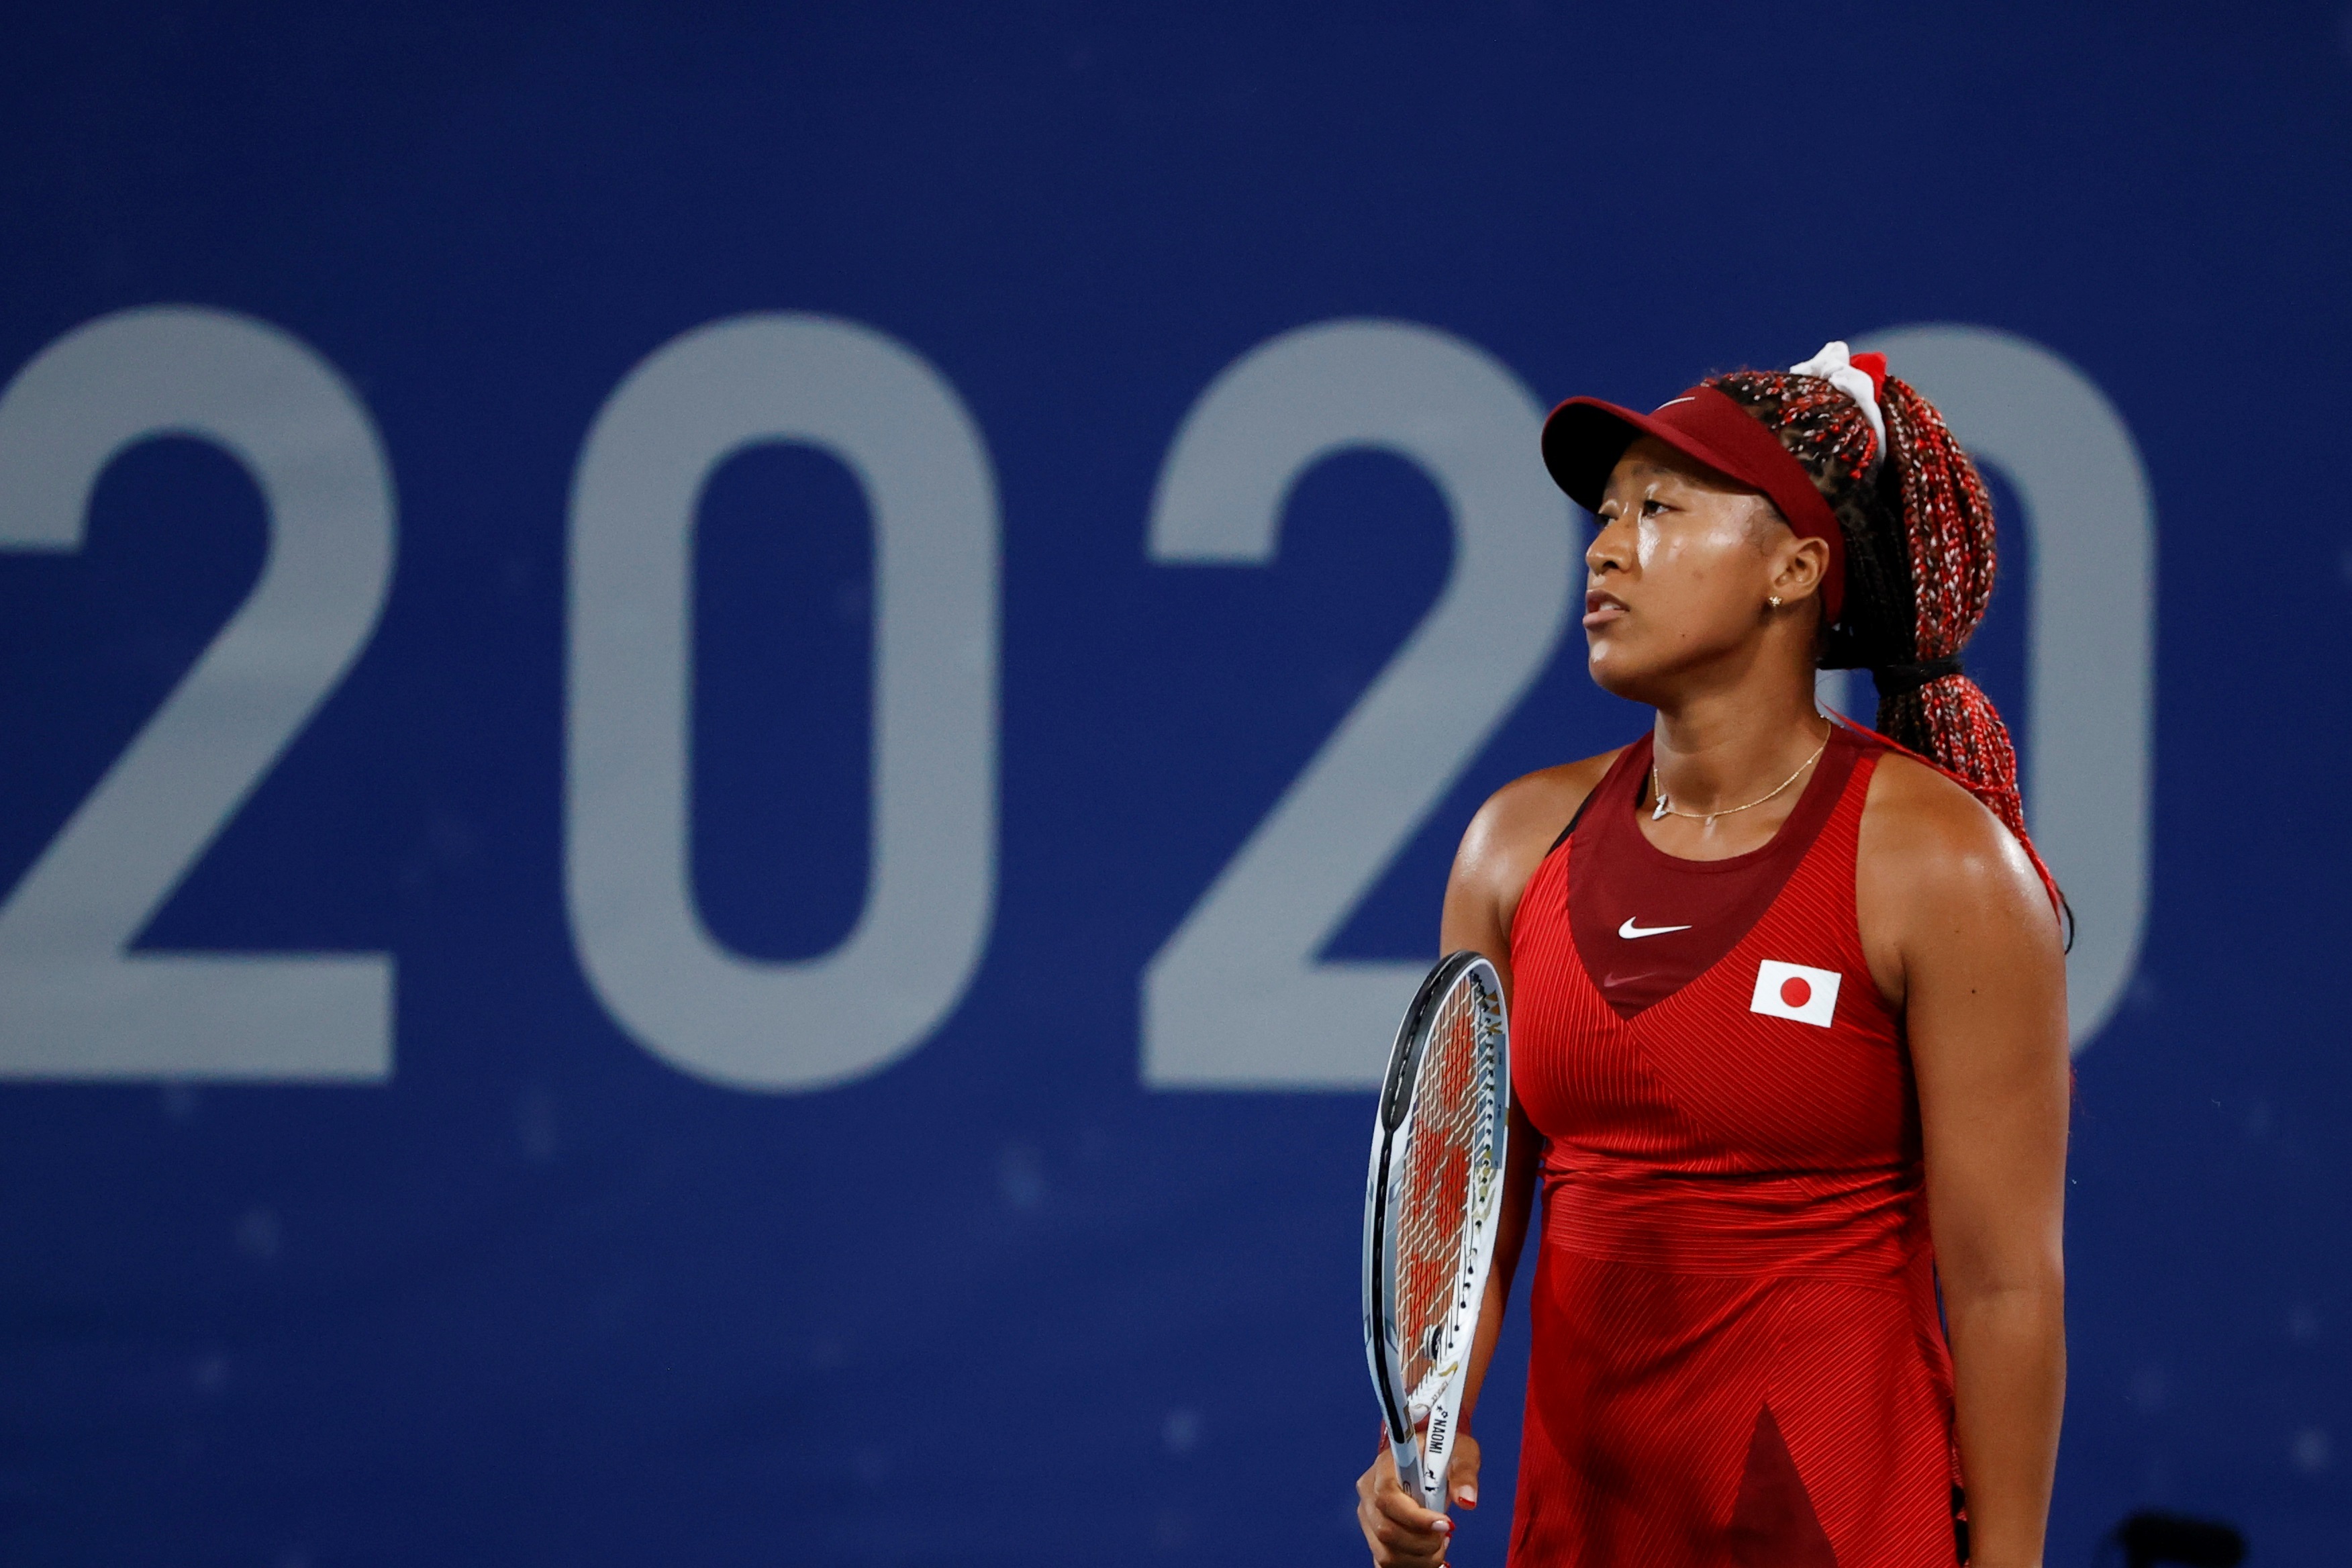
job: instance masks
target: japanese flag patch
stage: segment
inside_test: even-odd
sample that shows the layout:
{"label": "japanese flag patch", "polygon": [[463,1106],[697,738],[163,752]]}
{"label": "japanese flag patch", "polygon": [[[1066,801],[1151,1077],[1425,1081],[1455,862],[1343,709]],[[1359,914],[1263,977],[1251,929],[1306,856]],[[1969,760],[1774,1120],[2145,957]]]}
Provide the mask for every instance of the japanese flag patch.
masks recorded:
{"label": "japanese flag patch", "polygon": [[1842,975],[1837,972],[1769,960],[1761,960],[1749,1008],[1753,1012],[1825,1027],[1832,1024]]}

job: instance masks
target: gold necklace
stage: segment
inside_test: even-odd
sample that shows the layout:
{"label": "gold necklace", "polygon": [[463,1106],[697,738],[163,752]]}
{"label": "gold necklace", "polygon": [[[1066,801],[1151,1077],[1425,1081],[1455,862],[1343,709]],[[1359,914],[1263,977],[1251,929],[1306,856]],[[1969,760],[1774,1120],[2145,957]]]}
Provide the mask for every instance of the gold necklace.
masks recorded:
{"label": "gold necklace", "polygon": [[1656,803],[1652,816],[1654,822],[1670,816],[1703,821],[1708,828],[1719,816],[1735,814],[1766,803],[1782,794],[1823,754],[1834,730],[1833,722],[1820,746],[1795,772],[1770,792],[1741,805],[1709,813],[1685,812],[1673,808],[1660,784],[1657,765],[1654,755],[1651,784]]}

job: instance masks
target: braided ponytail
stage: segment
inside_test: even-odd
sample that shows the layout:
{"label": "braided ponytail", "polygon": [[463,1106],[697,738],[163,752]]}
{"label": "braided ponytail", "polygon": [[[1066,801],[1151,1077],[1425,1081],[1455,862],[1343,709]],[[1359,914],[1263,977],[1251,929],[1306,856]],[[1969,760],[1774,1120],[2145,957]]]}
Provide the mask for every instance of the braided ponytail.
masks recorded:
{"label": "braided ponytail", "polygon": [[1744,370],[1707,380],[1766,425],[1808,472],[1836,516],[1845,548],[1846,600],[1839,626],[1828,629],[1822,666],[1871,668],[1882,690],[1875,726],[1885,737],[1940,766],[1982,801],[2017,837],[2057,899],[2057,890],[2027,837],[2011,734],[1985,692],[1958,668],[1958,656],[1984,617],[1997,574],[1995,522],[1990,491],[1937,410],[1907,384],[1888,375],[1880,398],[1889,451],[1880,464],[1877,437],[1855,400],[1821,376]]}
{"label": "braided ponytail", "polygon": [[[1927,666],[1958,657],[1984,617],[1994,585],[1996,564],[1995,522],[1990,496],[1979,472],[1937,411],[1908,384],[1888,376],[1883,392],[1891,454],[1888,470],[1899,496],[1899,510],[1892,520],[1901,528],[1910,567],[1913,632],[1908,659],[1865,659],[1874,669],[1896,662]],[[1930,757],[1962,780],[2021,839],[2027,840],[2012,742],[2005,724],[1980,687],[1958,672],[1935,677],[1911,690],[1882,695],[1876,723],[1881,732]]]}

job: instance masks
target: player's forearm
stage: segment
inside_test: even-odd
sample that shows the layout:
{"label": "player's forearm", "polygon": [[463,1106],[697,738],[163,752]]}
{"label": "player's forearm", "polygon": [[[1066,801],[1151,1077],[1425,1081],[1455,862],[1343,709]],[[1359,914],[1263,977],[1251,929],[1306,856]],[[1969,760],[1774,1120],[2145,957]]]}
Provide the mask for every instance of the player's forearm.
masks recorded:
{"label": "player's forearm", "polygon": [[1501,1271],[1502,1259],[1498,1256],[1496,1271],[1481,1306],[1480,1320],[1476,1329],[1457,1423],[1462,1430],[1470,1430],[1483,1382],[1504,1321],[1509,1291],[1507,1279]]}
{"label": "player's forearm", "polygon": [[1958,1426],[1970,1527],[1971,1568],[2038,1568],[2042,1559],[2063,1398],[2065,1369],[2063,1283],[2054,1277],[2034,1282],[1978,1289],[1946,1283],[1945,1302],[1953,1353]]}
{"label": "player's forearm", "polygon": [[1534,1203],[1533,1163],[1515,1142],[1504,1199],[1504,1209],[1497,1225],[1496,1250],[1475,1332],[1459,1415],[1460,1427],[1469,1429],[1490,1360],[1500,1333]]}

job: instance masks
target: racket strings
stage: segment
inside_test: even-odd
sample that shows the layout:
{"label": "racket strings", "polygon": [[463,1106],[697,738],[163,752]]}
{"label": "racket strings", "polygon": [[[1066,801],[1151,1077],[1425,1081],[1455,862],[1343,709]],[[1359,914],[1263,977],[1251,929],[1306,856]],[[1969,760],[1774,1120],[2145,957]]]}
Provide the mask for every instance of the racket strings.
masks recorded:
{"label": "racket strings", "polygon": [[1414,1398],[1450,1372],[1454,1354],[1455,1305],[1465,1282],[1465,1252],[1471,1234],[1470,1200],[1481,1151],[1491,1136],[1495,1079],[1492,1037],[1496,1018],[1475,983],[1454,985],[1442,1000],[1430,1029],[1420,1068],[1396,1236],[1396,1324],[1404,1389]]}

